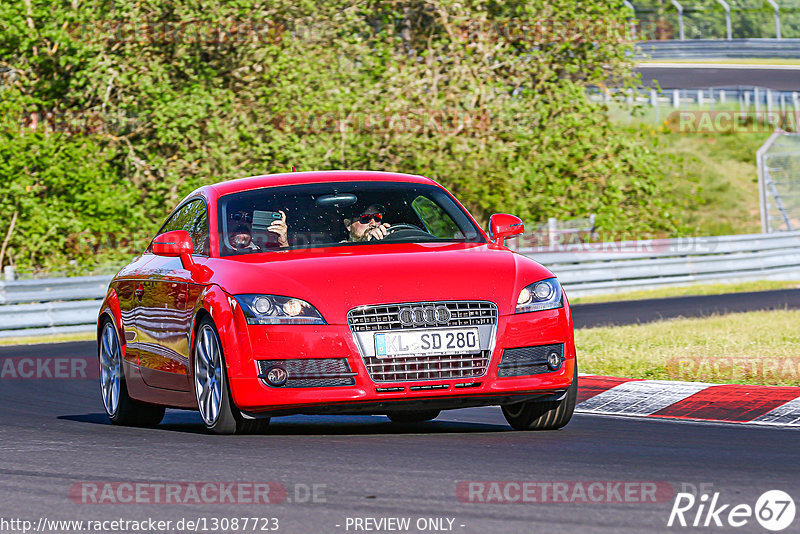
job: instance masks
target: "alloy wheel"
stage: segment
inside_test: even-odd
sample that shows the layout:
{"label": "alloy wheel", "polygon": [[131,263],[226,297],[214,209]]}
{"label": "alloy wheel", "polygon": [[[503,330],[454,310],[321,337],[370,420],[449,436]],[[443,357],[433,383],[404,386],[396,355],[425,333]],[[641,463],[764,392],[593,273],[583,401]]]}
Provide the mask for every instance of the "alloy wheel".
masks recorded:
{"label": "alloy wheel", "polygon": [[205,324],[199,329],[194,356],[195,387],[200,413],[206,425],[210,426],[214,424],[219,416],[222,397],[222,384],[221,353],[219,344],[216,334],[210,325]]}
{"label": "alloy wheel", "polygon": [[106,322],[103,329],[100,346],[101,391],[106,412],[110,415],[115,415],[118,409],[120,392],[121,362],[120,348],[115,331],[111,323]]}

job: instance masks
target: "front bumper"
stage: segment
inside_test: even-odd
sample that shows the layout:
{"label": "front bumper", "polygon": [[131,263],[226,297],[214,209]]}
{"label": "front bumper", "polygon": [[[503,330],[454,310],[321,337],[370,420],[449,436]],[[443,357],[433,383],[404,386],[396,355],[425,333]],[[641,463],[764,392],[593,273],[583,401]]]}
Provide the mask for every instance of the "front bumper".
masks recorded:
{"label": "front bumper", "polygon": [[[481,377],[377,383],[371,379],[350,329],[347,325],[247,325],[240,314],[235,314],[237,347],[226,347],[229,378],[233,399],[238,408],[247,413],[267,415],[281,415],[293,413],[385,413],[390,410],[431,408],[442,409],[503,404],[560,394],[572,384],[575,365],[575,351],[569,307],[559,309],[498,317],[496,339],[486,372]],[[353,386],[288,388],[268,386],[258,376],[257,360],[277,360],[299,358],[346,358],[351,370],[356,373]],[[499,377],[498,368],[504,349],[563,344],[563,364],[557,370],[528,376]],[[439,389],[416,389],[420,386],[435,386]]]}

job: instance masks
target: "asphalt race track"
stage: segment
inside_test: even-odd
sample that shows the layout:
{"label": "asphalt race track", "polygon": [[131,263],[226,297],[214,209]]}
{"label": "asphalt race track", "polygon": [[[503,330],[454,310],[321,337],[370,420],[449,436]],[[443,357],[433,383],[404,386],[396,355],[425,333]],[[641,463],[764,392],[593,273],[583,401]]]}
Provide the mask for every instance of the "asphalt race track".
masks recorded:
{"label": "asphalt race track", "polygon": [[779,290],[702,296],[690,296],[632,301],[584,304],[572,305],[574,328],[643,323],[678,317],[701,317],[719,314],[765,310],[800,309],[800,289]]}
{"label": "asphalt race track", "polygon": [[[299,416],[274,419],[268,434],[256,436],[215,436],[206,434],[197,413],[170,410],[158,429],[112,427],[104,415],[96,379],[4,378],[0,380],[0,519],[53,520],[188,520],[245,517],[278,518],[281,533],[407,531],[388,529],[355,530],[355,518],[411,518],[410,532],[522,532],[627,532],[710,531],[702,528],[672,529],[666,527],[676,492],[703,488],[705,493],[719,492],[719,504],[754,504],[763,491],[780,489],[800,500],[800,457],[797,430],[739,425],[693,423],[577,414],[564,430],[542,433],[511,431],[498,408],[480,408],[445,412],[435,422],[400,427],[379,416]],[[276,483],[287,490],[287,499],[275,504],[210,504],[150,502],[122,503],[120,496],[105,498],[112,503],[96,504],[85,494],[86,487],[118,487],[126,482],[150,485],[162,483]],[[459,482],[518,481],[538,482],[541,488],[570,483],[567,502],[487,503],[470,501]],[[88,342],[0,348],[0,364],[9,359],[94,358],[94,343]],[[603,492],[605,502],[587,502],[572,490],[595,483],[635,488],[644,483],[667,489],[640,503],[639,493]],[[752,517],[743,528],[716,528],[712,531],[764,532]],[[446,517],[443,528],[416,528],[417,520]],[[696,506],[685,517],[692,522]]]}
{"label": "asphalt race track", "polygon": [[[176,520],[201,517],[278,517],[282,532],[345,532],[347,517],[455,518],[454,532],[631,532],[665,531],[672,504],[671,495],[656,502],[494,504],[463,502],[455,495],[458,481],[615,481],[669,483],[672,488],[713,488],[725,502],[754,504],[761,492],[779,488],[800,498],[800,464],[795,430],[577,415],[564,430],[545,433],[512,432],[496,407],[447,412],[434,422],[399,428],[381,417],[293,417],[276,419],[268,435],[219,437],[205,434],[198,414],[171,410],[158,429],[121,428],[107,424],[95,380],[2,380],[0,427],[0,516],[30,519],[144,519]],[[77,483],[126,482],[190,482],[281,482],[292,493],[315,484],[325,486],[315,503],[286,502],[274,505],[122,504],[81,504],[69,499],[69,488]],[[92,344],[76,343],[1,350],[1,356],[88,355]],[[738,531],[756,532],[756,525]]]}
{"label": "asphalt race track", "polygon": [[800,91],[800,68],[787,69],[749,68],[742,66],[716,66],[708,68],[698,68],[688,65],[677,68],[639,65],[636,70],[641,73],[643,86],[651,86],[656,79],[662,89],[704,89],[712,87],[716,88],[745,86],[750,87],[755,86],[784,91]]}

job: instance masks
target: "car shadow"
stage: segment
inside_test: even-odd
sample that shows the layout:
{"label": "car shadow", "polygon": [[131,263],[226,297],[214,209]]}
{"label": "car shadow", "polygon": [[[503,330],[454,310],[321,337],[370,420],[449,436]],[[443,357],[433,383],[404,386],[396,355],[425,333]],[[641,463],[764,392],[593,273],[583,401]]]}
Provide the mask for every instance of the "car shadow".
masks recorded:
{"label": "car shadow", "polygon": [[[478,422],[466,422],[439,420],[417,423],[400,424],[391,422],[385,416],[305,415],[290,416],[273,418],[266,431],[260,434],[264,436],[277,435],[376,435],[399,434],[437,434],[507,432],[512,430],[508,425]],[[169,410],[162,422],[152,429],[157,430],[196,434],[207,434],[198,413]],[[58,419],[90,424],[111,425],[105,413],[89,413],[58,416]]]}
{"label": "car shadow", "polygon": [[107,425],[111,424],[106,413],[88,413],[86,414],[65,415],[57,416],[57,419],[87,423]]}

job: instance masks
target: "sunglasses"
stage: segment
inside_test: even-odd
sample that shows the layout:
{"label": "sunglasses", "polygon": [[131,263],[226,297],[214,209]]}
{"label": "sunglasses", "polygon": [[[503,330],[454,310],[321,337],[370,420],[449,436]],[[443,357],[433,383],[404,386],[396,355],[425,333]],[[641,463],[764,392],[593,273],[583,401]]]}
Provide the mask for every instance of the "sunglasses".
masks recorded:
{"label": "sunglasses", "polygon": [[362,224],[368,224],[372,220],[378,223],[382,223],[382,214],[378,213],[373,214],[362,214],[359,218],[359,222]]}
{"label": "sunglasses", "polygon": [[238,212],[230,214],[230,220],[237,221],[252,222],[252,213],[244,212]]}

